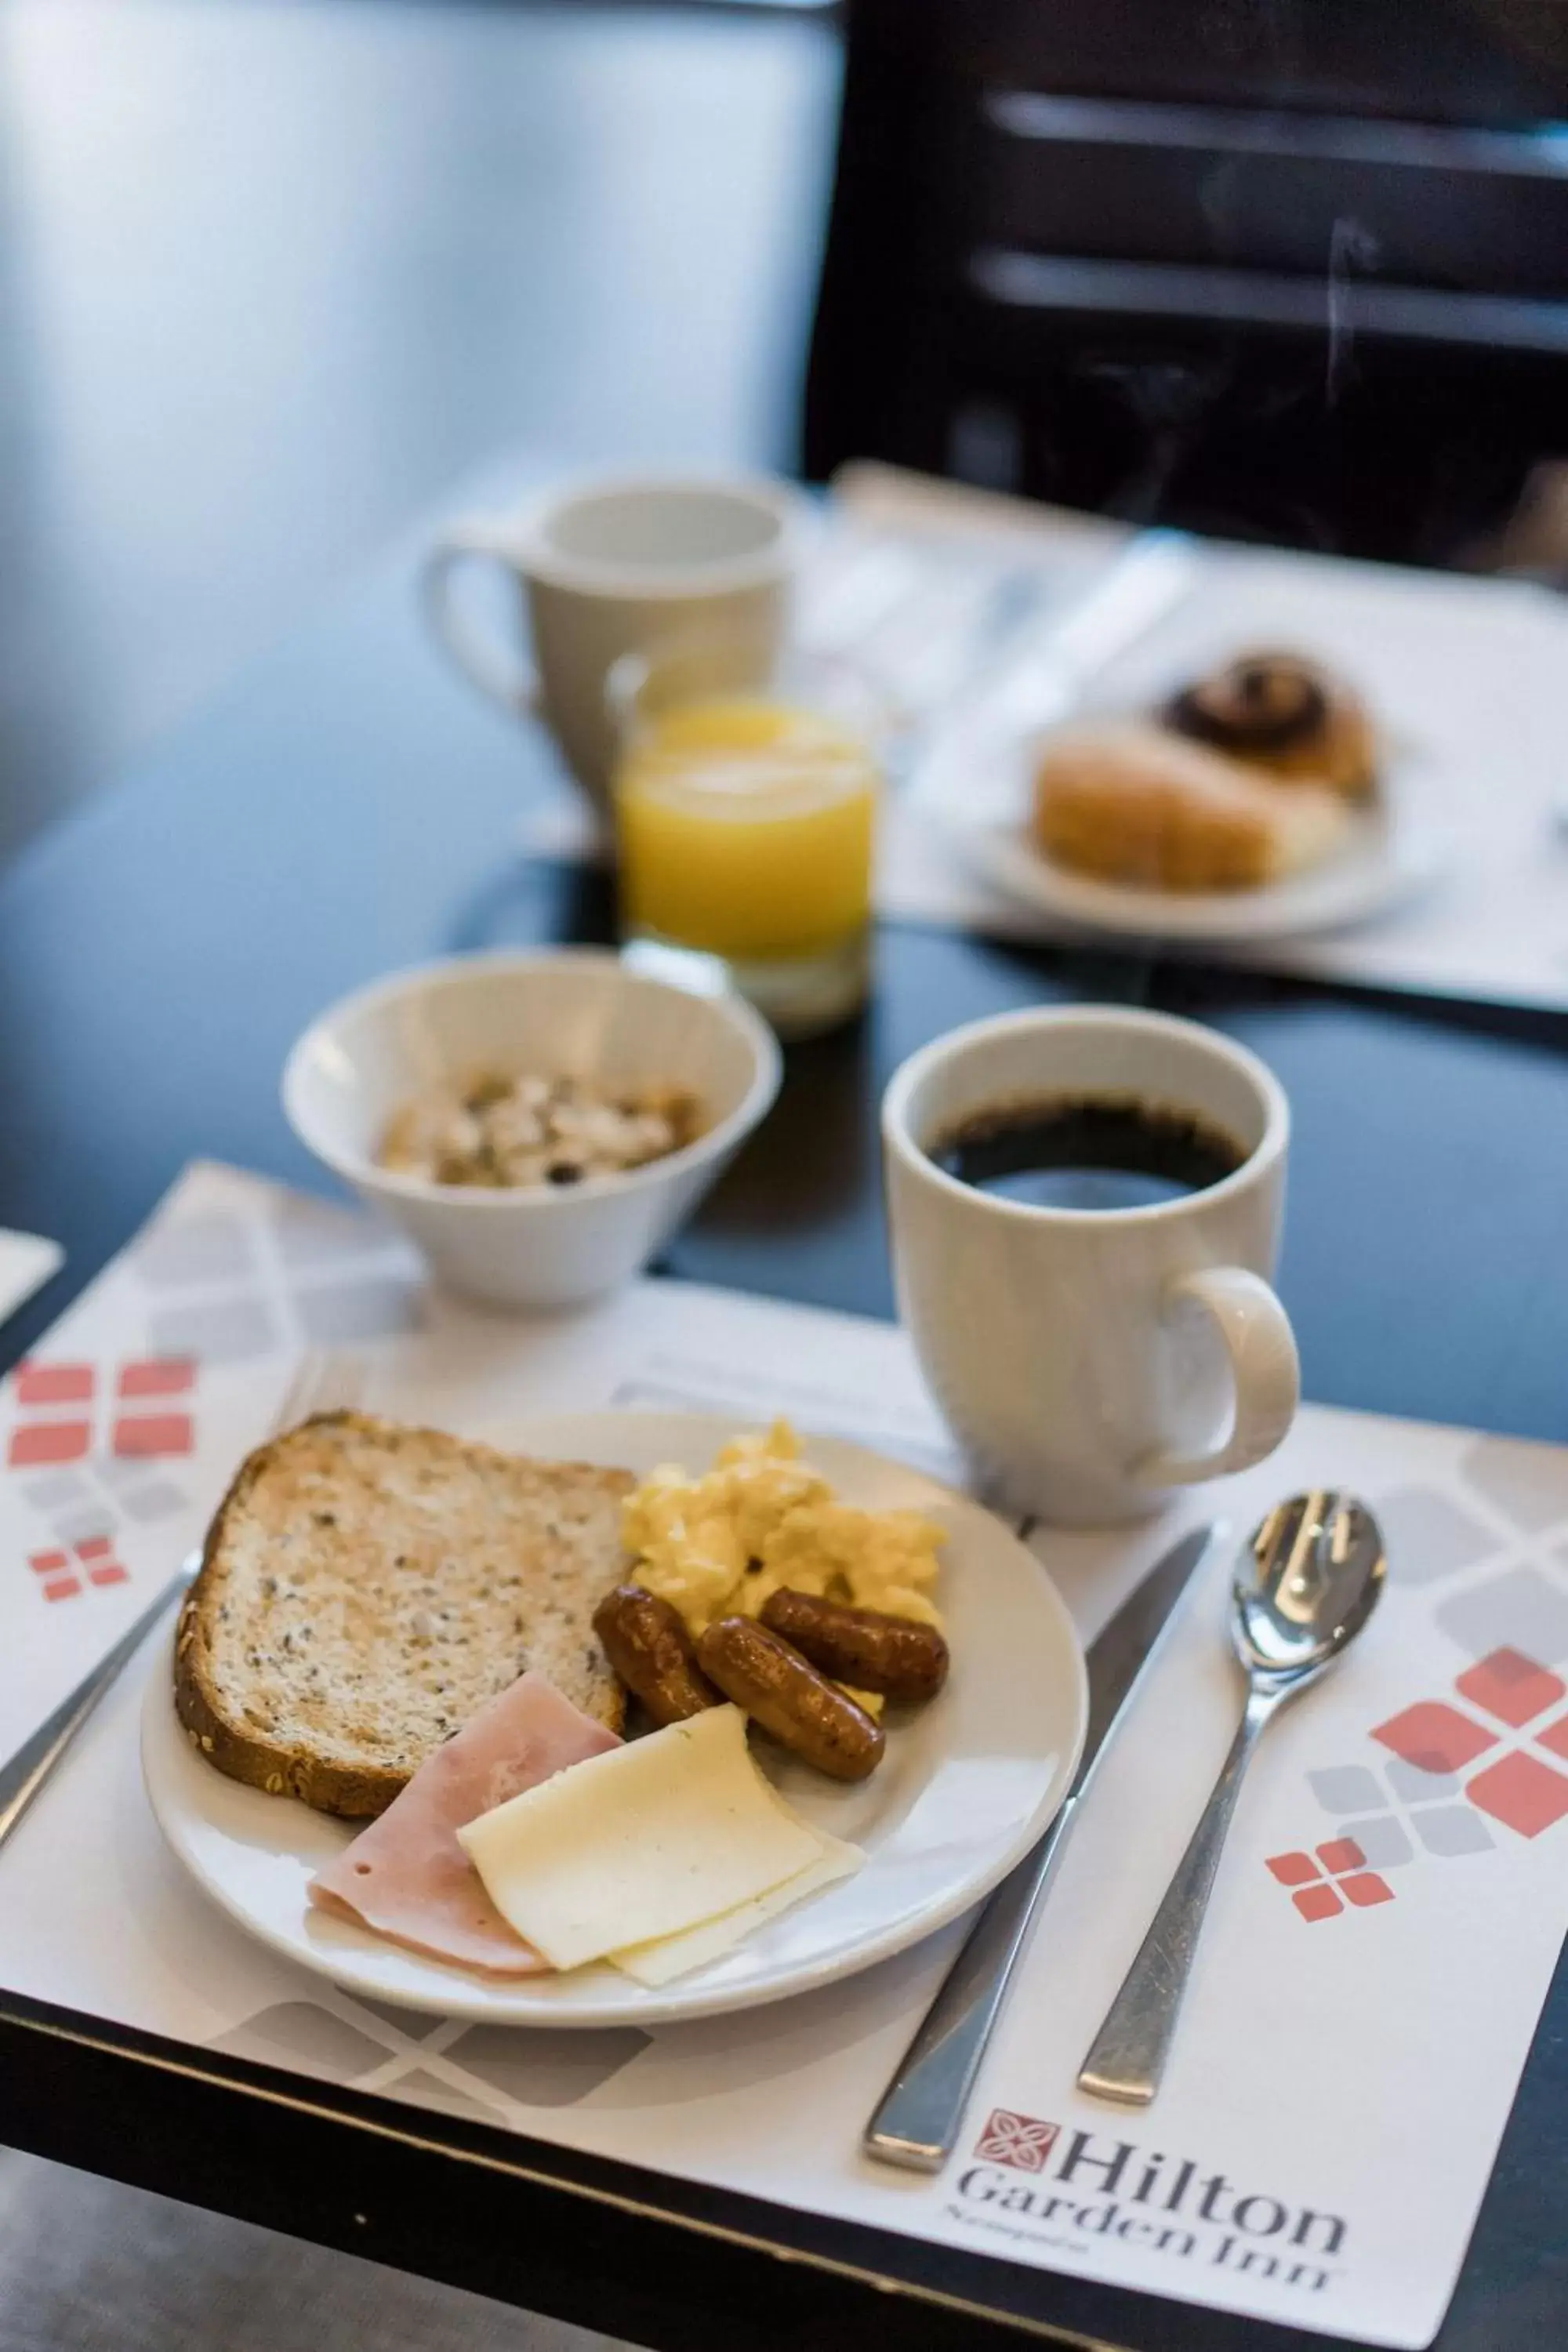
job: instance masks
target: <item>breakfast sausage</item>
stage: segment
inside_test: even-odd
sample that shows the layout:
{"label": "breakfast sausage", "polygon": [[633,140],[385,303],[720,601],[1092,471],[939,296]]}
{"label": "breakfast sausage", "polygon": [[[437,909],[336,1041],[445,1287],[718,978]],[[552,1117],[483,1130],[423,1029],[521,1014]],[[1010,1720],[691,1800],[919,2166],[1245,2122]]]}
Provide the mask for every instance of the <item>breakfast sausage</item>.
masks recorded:
{"label": "breakfast sausage", "polygon": [[779,1741],[826,1774],[842,1780],[862,1780],[875,1769],[884,1750],[884,1734],[871,1717],[790,1644],[752,1619],[733,1615],[715,1622],[702,1634],[698,1650],[699,1664],[719,1688]]}
{"label": "breakfast sausage", "polygon": [[796,1648],[826,1675],[853,1687],[914,1703],[930,1700],[940,1691],[948,1673],[949,1651],[942,1633],[931,1625],[879,1611],[854,1607],[786,1588],[771,1594],[761,1613],[761,1622]]}
{"label": "breakfast sausage", "polygon": [[614,1671],[640,1701],[658,1727],[663,1727],[721,1704],[721,1696],[699,1669],[689,1634],[677,1610],[668,1601],[635,1583],[624,1583],[609,1592],[596,1609],[593,1622]]}

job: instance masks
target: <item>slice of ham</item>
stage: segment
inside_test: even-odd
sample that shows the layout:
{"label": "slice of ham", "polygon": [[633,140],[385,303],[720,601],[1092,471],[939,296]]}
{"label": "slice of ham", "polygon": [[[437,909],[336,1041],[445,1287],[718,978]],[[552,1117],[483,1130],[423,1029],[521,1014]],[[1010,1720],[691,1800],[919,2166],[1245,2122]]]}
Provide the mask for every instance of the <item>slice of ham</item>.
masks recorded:
{"label": "slice of ham", "polygon": [[392,1804],[318,1874],[309,1888],[312,1904],[428,1957],[500,1978],[542,1972],[548,1965],[500,1916],[456,1836],[458,1827],[580,1761],[620,1745],[617,1737],[567,1701],[543,1675],[530,1671],[487,1704],[458,1734],[426,1759]]}

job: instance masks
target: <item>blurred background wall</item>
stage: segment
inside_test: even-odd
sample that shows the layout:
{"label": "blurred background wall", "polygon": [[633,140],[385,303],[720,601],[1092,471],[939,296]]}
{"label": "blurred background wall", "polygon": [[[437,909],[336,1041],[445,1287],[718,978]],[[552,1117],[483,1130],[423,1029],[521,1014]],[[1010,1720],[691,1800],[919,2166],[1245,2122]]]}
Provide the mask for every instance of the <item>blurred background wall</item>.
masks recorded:
{"label": "blurred background wall", "polygon": [[155,738],[415,512],[509,447],[548,462],[805,467],[820,479],[847,457],[871,456],[1144,522],[1410,563],[1526,563],[1568,582],[1568,0],[0,0],[0,857]]}
{"label": "blurred background wall", "polygon": [[489,5],[468,0],[0,0],[0,856],[157,737],[417,509],[491,453],[520,444],[574,460],[774,466],[789,458],[827,190],[839,68],[837,32],[820,8]]}

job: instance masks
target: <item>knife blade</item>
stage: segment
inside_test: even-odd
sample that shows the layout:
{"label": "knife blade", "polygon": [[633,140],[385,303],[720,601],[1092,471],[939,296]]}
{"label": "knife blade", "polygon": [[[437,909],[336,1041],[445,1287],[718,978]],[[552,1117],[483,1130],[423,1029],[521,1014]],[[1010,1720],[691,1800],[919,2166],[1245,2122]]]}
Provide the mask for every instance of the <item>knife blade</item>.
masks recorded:
{"label": "knife blade", "polygon": [[862,2144],[868,2157],[903,2168],[934,2174],[952,2151],[984,2053],[1003,2004],[1010,1979],[1097,1763],[1156,1654],[1196,1570],[1223,1529],[1216,1523],[1192,1529],[1175,1542],[1114,1614],[1088,1651],[1089,1718],[1079,1764],[1063,1804],[1042,1840],[990,1895],[868,2125]]}

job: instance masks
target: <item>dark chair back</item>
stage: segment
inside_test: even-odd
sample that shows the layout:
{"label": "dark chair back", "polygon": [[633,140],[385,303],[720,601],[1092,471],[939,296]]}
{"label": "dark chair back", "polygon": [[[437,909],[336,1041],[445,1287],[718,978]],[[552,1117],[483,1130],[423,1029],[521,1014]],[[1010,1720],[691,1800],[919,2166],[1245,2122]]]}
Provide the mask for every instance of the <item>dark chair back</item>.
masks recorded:
{"label": "dark chair back", "polygon": [[1510,506],[1530,462],[1568,442],[1568,0],[848,0],[847,66],[836,189],[808,373],[804,457],[815,479],[850,457],[873,457],[1127,517],[1365,553],[1439,562]]}

